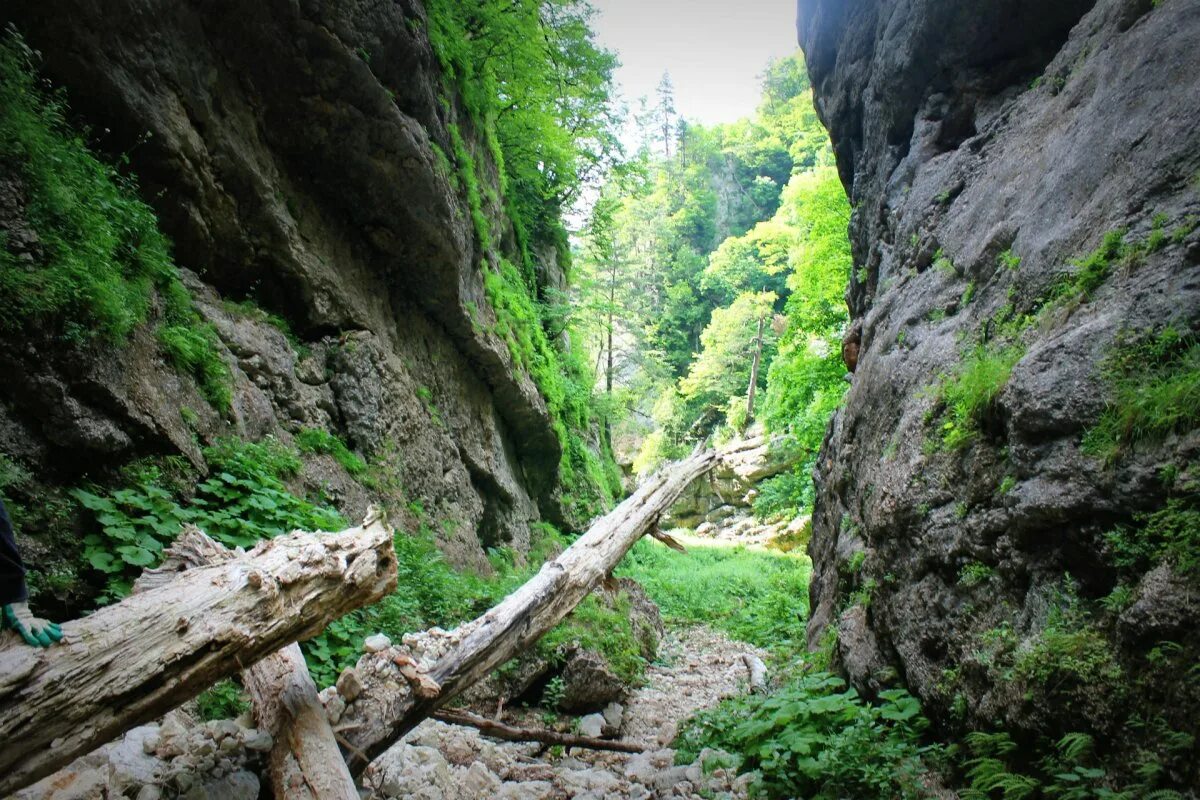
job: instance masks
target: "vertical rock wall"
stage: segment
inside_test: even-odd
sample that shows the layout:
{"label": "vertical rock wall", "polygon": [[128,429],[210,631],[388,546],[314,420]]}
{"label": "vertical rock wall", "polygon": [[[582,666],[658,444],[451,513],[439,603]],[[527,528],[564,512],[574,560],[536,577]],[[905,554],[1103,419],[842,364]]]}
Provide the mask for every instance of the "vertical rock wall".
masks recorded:
{"label": "vertical rock wall", "polygon": [[[1106,746],[1132,764],[1137,746],[1160,747],[1168,729],[1196,733],[1197,684],[1187,671],[1200,649],[1196,573],[1177,552],[1124,561],[1115,540],[1155,542],[1146,514],[1196,508],[1200,447],[1194,404],[1175,408],[1182,420],[1103,456],[1084,445],[1124,381],[1148,392],[1156,375],[1196,376],[1193,343],[1200,321],[1200,5],[1192,0],[954,1],[800,0],[798,30],[814,86],[816,106],[830,133],[854,210],[850,230],[856,263],[846,296],[863,341],[847,402],[831,424],[817,470],[818,494],[813,530],[810,641],[814,647],[835,633],[838,662],[856,684],[870,692],[898,679],[910,686],[942,729],[1007,728],[1025,742],[1078,729],[1105,736]],[[944,390],[981,353],[1015,358],[1010,374],[972,415],[971,435],[956,441]],[[1152,345],[1166,330],[1182,336],[1170,354],[1139,360],[1131,345]],[[1176,513],[1179,538],[1196,542],[1199,517]],[[1102,253],[1107,233],[1125,242]]]}
{"label": "vertical rock wall", "polygon": [[[390,488],[378,491],[400,508],[419,500],[455,562],[487,568],[483,547],[507,542],[522,550],[541,504],[552,503],[560,451],[544,401],[497,334],[481,276],[483,261],[467,198],[445,154],[453,152],[449,126],[456,125],[494,188],[496,168],[442,80],[427,37],[425,9],[415,0],[340,3],[130,0],[14,0],[0,12],[41,55],[46,76],[67,91],[72,110],[109,155],[127,154],[144,198],[153,205],[203,316],[216,327],[234,378],[233,410],[223,418],[161,358],[150,330],[139,330],[124,348],[73,348],[35,337],[0,343],[0,450],[36,477],[41,496],[142,456],[180,453],[201,466],[199,446],[222,436],[289,438],[304,427],[326,429],[387,469]],[[325,455],[309,459],[302,481],[333,499],[349,515],[359,514],[372,496]],[[75,558],[65,534],[25,542],[35,564]],[[514,235],[494,192],[482,192],[494,240],[512,257]],[[226,303],[247,298],[288,322],[297,336],[290,341],[259,313]],[[540,269],[543,282],[562,282],[552,256]],[[19,228],[19,202],[17,215],[1,222],[9,233]],[[19,185],[0,179],[0,187],[19,195]]]}

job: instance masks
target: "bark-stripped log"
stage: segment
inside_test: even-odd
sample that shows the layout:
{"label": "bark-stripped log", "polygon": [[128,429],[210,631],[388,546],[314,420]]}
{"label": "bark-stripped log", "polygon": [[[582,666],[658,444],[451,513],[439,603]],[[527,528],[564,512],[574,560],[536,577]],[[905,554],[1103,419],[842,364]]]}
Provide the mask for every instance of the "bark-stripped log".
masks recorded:
{"label": "bark-stripped log", "polygon": [[765,663],[755,655],[747,653],[742,655],[742,659],[748,670],[749,674],[749,679],[748,684],[750,692],[756,694],[764,694],[767,690],[767,671]]}
{"label": "bark-stripped log", "polygon": [[338,694],[327,702],[353,771],[364,769],[361,753],[373,759],[431,713],[498,666],[526,648],[561,621],[613,569],[632,546],[675,501],[691,482],[709,470],[719,457],[713,451],[699,452],[660,471],[554,560],[546,563],[537,575],[481,617],[450,632],[434,631],[404,638],[414,651],[410,654],[396,648],[362,657],[349,680],[339,681]]}
{"label": "bark-stripped log", "polygon": [[[267,761],[267,774],[276,800],[358,800],[359,796],[317,693],[299,645],[294,643],[266,657],[242,672],[242,681],[251,698],[257,727],[271,734],[273,745]],[[135,585],[134,592],[156,588],[175,579],[183,570],[227,562],[237,556],[195,527],[183,532],[169,548],[160,567],[145,572]],[[375,523],[377,512],[371,509],[363,525]]]}
{"label": "bark-stripped log", "polygon": [[646,751],[646,746],[630,742],[603,739],[587,736],[568,734],[542,729],[532,729],[515,727],[466,712],[458,711],[438,711],[433,713],[433,718],[444,723],[475,728],[486,736],[506,741],[523,742],[534,741],[547,744],[628,753],[640,753]]}
{"label": "bark-stripped log", "polygon": [[266,658],[242,673],[243,682],[251,697],[257,726],[272,733],[274,743],[268,761],[269,777],[276,800],[358,800],[359,794],[338,745],[299,646],[294,644]]}
{"label": "bark-stripped log", "polygon": [[394,590],[397,572],[391,533],[377,520],[363,526],[332,534],[293,533],[259,544],[254,550],[226,563],[182,572],[167,585],[141,592],[85,618],[63,624],[64,644],[43,650],[22,647],[0,652],[0,743],[0,797],[24,787],[136,725],[153,720],[223,678],[296,641],[316,634],[333,620]]}

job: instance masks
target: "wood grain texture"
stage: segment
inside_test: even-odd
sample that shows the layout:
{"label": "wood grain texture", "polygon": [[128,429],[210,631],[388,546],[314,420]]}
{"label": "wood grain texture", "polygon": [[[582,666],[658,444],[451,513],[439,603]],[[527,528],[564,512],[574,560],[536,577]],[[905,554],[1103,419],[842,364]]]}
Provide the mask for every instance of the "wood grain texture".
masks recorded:
{"label": "wood grain texture", "polygon": [[273,652],[321,631],[329,622],[394,590],[397,570],[390,530],[376,520],[339,533],[315,534],[297,532],[260,543],[253,550],[219,564],[187,570],[82,619],[63,623],[64,643],[46,650],[27,648],[0,650],[0,759],[0,797],[28,785],[135,726],[150,721],[191,698],[224,677],[237,673]]}

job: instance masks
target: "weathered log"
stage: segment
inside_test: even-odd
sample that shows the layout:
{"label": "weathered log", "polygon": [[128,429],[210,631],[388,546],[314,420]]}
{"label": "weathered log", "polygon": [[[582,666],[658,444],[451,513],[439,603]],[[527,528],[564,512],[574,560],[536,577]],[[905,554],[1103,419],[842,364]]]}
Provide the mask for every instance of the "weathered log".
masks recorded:
{"label": "weathered log", "polygon": [[257,725],[273,735],[273,747],[268,758],[268,773],[276,800],[358,800],[359,795],[319,698],[299,645],[293,644],[262,660],[242,674],[243,683],[251,697]]}
{"label": "weathered log", "polygon": [[361,658],[351,679],[326,701],[354,773],[366,767],[361,755],[373,759],[439,707],[443,706],[481,677],[531,645],[563,619],[612,569],[692,481],[709,470],[718,458],[716,452],[699,452],[660,471],[554,560],[546,563],[534,577],[481,617],[450,632],[436,630],[404,638],[411,654],[395,647]]}
{"label": "weathered log", "polygon": [[758,657],[750,653],[742,654],[742,659],[748,670],[749,674],[749,689],[752,694],[762,694],[767,692],[767,669],[765,663]]}
{"label": "weathered log", "polygon": [[475,728],[486,736],[507,741],[522,742],[534,741],[554,745],[628,753],[646,752],[647,747],[636,743],[563,733],[544,729],[531,729],[512,726],[474,714],[457,710],[433,712],[432,718],[445,723]]}
{"label": "weathered log", "polygon": [[297,532],[268,541],[226,563],[185,571],[168,583],[132,596],[82,619],[63,624],[64,644],[44,650],[16,646],[0,652],[0,743],[0,797],[29,784],[136,725],[152,720],[196,695],[219,680],[300,639],[315,635],[333,620],[394,590],[396,566],[391,533],[378,521],[341,532],[317,535]]}
{"label": "weathered log", "polygon": [[[272,736],[273,745],[267,760],[267,776],[277,800],[358,800],[358,793],[329,723],[299,646],[295,643],[269,655],[241,673],[242,682],[251,698],[256,724]],[[237,556],[193,526],[171,544],[160,567],[145,572],[135,585],[134,592],[156,588],[172,581],[184,570],[224,563]],[[363,524],[370,525],[376,521],[378,512],[372,508]]]}

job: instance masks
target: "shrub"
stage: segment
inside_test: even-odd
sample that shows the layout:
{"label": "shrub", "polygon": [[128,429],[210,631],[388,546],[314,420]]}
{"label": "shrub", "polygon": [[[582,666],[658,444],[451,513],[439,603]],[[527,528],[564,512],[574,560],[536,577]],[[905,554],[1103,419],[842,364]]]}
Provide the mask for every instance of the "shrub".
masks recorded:
{"label": "shrub", "polygon": [[714,709],[703,711],[684,724],[675,742],[677,763],[691,763],[705,746],[724,750],[736,756],[741,772],[757,771],[756,788],[770,798],[803,797],[813,800],[835,800],[846,797],[869,798],[916,798],[924,796],[920,778],[925,769],[921,758],[933,749],[921,745],[921,734],[927,726],[918,701],[903,690],[883,690],[878,706],[865,702],[838,677],[819,672],[805,675],[767,696],[753,695],[726,700]]}

